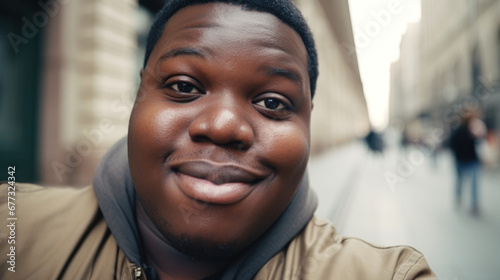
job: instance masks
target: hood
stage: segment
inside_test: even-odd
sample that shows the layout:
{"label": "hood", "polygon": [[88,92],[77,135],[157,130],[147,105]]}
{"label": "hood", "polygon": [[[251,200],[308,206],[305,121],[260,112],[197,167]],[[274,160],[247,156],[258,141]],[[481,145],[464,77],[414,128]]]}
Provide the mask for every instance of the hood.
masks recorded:
{"label": "hood", "polygon": [[[99,206],[108,225],[119,247],[131,262],[141,266],[147,271],[151,269],[146,267],[141,257],[141,241],[136,223],[135,204],[135,191],[129,169],[127,149],[127,138],[123,137],[104,156],[97,169],[93,183]],[[241,257],[225,271],[221,279],[225,280],[236,279],[252,279],[265,264],[282,249],[302,230],[312,217],[317,207],[317,198],[313,191],[309,188],[307,171],[294,197],[284,212],[265,234]]]}

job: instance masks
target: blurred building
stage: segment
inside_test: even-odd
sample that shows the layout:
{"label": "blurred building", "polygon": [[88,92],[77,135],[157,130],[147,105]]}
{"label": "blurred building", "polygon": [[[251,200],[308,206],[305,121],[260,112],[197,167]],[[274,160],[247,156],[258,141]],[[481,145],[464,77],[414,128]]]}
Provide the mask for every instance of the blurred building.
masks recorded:
{"label": "blurred building", "polygon": [[[2,61],[0,68],[0,168],[7,170],[7,166],[15,165],[17,181],[37,182],[48,185],[83,185],[91,183],[94,171],[101,157],[112,144],[127,133],[128,120],[139,81],[139,71],[142,65],[145,40],[153,15],[161,6],[163,0],[93,0],[81,1],[59,0],[22,0],[18,1],[1,1],[0,6],[0,54]],[[337,1],[319,0],[311,1],[301,0],[296,2],[310,22],[317,42],[320,61],[320,71],[312,123],[313,153],[344,143],[368,131],[368,116],[358,69],[356,54],[345,52],[340,43],[354,45],[347,0]],[[6,172],[0,172],[0,181],[7,178]]]}
{"label": "blurred building", "polygon": [[314,103],[311,128],[312,132],[312,153],[316,154],[328,149],[342,144],[353,139],[361,137],[368,133],[369,125],[368,113],[358,66],[357,56],[355,50],[351,19],[347,0],[296,0],[297,6],[301,9],[312,30],[316,41],[319,59],[319,69],[320,73]]}
{"label": "blurred building", "polygon": [[[139,49],[138,36],[149,23],[140,16],[137,0],[97,0],[81,1],[59,0],[23,1],[2,1],[0,5],[2,38],[2,55],[7,63],[2,63],[0,111],[0,166],[15,165],[17,181],[32,181],[50,184],[67,184],[78,185],[90,183],[95,168],[101,156],[112,144],[126,133],[129,114],[138,79],[137,54]],[[3,172],[0,179],[5,177]]]}
{"label": "blurred building", "polygon": [[422,18],[420,23],[411,24],[402,39],[400,47],[401,51],[399,61],[392,64],[391,71],[391,89],[390,120],[393,125],[404,126],[416,137],[420,137],[431,128],[438,128],[446,132],[458,125],[459,119],[468,111],[480,111],[490,131],[499,132],[500,124],[500,0],[448,0],[438,1],[422,0]]}
{"label": "blurred building", "polygon": [[[403,36],[401,42],[401,49],[411,55],[401,55],[399,61],[391,65],[391,91],[389,108],[392,125],[398,126],[402,126],[402,121],[407,122],[419,114],[422,109],[420,103],[421,95],[416,94],[420,89],[420,63],[420,23],[412,23],[408,25],[406,33]],[[408,135],[412,138],[416,137],[413,135]],[[415,128],[409,131],[414,132]]]}

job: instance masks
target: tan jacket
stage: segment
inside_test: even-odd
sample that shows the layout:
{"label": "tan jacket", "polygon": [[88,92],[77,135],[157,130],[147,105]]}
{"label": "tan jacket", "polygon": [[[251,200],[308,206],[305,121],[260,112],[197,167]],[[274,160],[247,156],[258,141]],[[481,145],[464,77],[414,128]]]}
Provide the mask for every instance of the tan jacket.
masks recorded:
{"label": "tan jacket", "polygon": [[[47,188],[26,184],[17,184],[15,194],[14,215],[10,215],[7,203],[8,185],[4,184],[0,186],[0,220],[8,225],[14,222],[15,228],[4,226],[1,231],[0,264],[0,279],[145,279],[144,273],[127,259],[116,243],[99,210],[96,197],[91,186],[82,189],[64,188]],[[421,253],[409,247],[376,247],[356,238],[343,238],[337,235],[335,229],[329,222],[313,217],[302,233],[291,241],[290,245],[275,256],[260,270],[255,279],[371,279],[375,280],[388,279],[437,279],[430,269]],[[12,259],[12,250],[15,254],[14,263],[7,262]],[[14,272],[9,270],[15,264]],[[17,220],[7,220],[7,218],[17,218]]]}

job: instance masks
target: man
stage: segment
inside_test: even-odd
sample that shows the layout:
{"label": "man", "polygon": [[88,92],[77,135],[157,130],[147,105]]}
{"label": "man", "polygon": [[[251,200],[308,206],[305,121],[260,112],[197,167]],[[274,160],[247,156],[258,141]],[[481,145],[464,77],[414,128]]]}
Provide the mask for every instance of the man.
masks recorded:
{"label": "man", "polygon": [[471,178],[471,212],[474,216],[480,214],[478,189],[478,185],[481,162],[476,147],[481,139],[484,139],[487,130],[485,125],[480,119],[475,117],[476,112],[466,112],[462,118],[461,123],[452,133],[449,140],[450,148],[455,159],[456,174],[455,203],[458,208],[462,202],[462,191],[464,178],[470,176]]}
{"label": "man", "polygon": [[435,279],[421,253],[407,247],[379,248],[356,239],[339,237],[330,223],[312,217],[316,207],[316,198],[308,186],[305,173],[310,147],[310,117],[317,74],[317,61],[312,37],[301,15],[290,1],[175,1],[167,1],[150,32],[140,87],[130,120],[128,138],[117,143],[104,158],[95,176],[93,187],[77,190],[55,190],[19,185],[17,191],[19,224],[17,229],[16,274],[2,274],[10,277],[50,279],[350,279]]}

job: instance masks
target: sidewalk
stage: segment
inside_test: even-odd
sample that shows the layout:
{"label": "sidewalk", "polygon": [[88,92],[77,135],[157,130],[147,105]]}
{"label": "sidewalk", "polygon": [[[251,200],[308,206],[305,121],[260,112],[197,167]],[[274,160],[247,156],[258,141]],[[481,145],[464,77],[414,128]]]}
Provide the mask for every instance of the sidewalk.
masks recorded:
{"label": "sidewalk", "polygon": [[415,162],[416,156],[401,178],[404,179],[392,186],[388,183],[386,173],[400,174],[402,162],[409,162],[408,157],[418,155],[418,150],[412,148],[405,155],[394,149],[387,151],[383,157],[373,157],[360,142],[342,148],[337,152],[332,152],[311,160],[309,170],[311,185],[318,194],[320,201],[317,215],[331,220],[336,226],[341,234],[359,237],[373,243],[383,245],[392,245],[403,244],[412,246],[423,252],[429,263],[440,279],[459,280],[491,280],[500,279],[500,208],[500,172],[496,170],[483,170],[480,192],[482,212],[478,218],[470,214],[469,194],[465,188],[462,207],[457,209],[453,203],[454,183],[454,168],[451,156],[448,152],[443,152],[436,158],[436,162],[426,156]]}
{"label": "sidewalk", "polygon": [[336,149],[327,152],[319,156],[311,158],[309,162],[308,169],[310,185],[315,191],[318,196],[319,204],[316,214],[319,217],[327,219],[333,222],[338,227],[342,221],[342,217],[352,193],[354,184],[353,183],[356,179],[360,171],[360,165],[367,152],[364,143],[360,141],[356,141]]}

